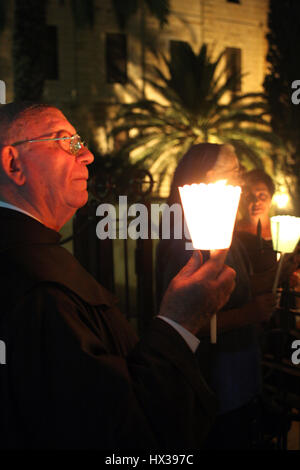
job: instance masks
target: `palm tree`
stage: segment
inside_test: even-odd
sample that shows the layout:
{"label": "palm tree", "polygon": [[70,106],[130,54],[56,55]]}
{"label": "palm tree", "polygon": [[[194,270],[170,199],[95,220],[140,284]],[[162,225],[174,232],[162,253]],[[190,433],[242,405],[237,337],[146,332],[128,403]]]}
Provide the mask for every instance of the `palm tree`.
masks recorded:
{"label": "palm tree", "polygon": [[[260,143],[273,143],[275,139],[269,128],[269,123],[266,115],[263,95],[258,93],[235,94],[229,93],[237,77],[232,76],[224,80],[226,68],[218,68],[224,53],[220,54],[214,62],[208,53],[206,44],[202,46],[198,54],[194,53],[189,44],[181,43],[178,48],[178,53],[170,61],[162,57],[168,73],[164,73],[156,66],[152,66],[152,78],[146,80],[162,97],[163,101],[144,99],[128,104],[121,105],[119,113],[113,127],[112,134],[116,135],[125,131],[131,131],[131,135],[118,152],[124,154],[131,154],[133,161],[139,160],[154,172],[160,174],[158,185],[160,185],[165,175],[176,163],[191,145],[207,141],[233,144],[241,161],[247,166],[263,167],[263,154],[265,150]],[[132,129],[137,131],[132,135]],[[223,102],[227,97],[228,103]]]}

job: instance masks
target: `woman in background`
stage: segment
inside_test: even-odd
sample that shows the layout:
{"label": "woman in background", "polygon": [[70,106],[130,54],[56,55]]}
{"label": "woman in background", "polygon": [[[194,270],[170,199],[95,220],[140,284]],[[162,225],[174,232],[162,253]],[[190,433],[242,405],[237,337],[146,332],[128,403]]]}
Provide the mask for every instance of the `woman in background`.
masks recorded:
{"label": "woman in background", "polygon": [[256,295],[263,292],[272,290],[274,280],[277,267],[277,262],[276,253],[273,249],[270,219],[269,214],[272,202],[272,198],[275,190],[275,186],[270,176],[262,170],[256,169],[243,174],[243,180],[244,184],[240,204],[240,210],[243,217],[236,223],[236,233],[238,238],[242,243],[246,250],[251,261],[252,287],[253,294]]}
{"label": "woman in background", "polygon": [[[262,170],[256,169],[248,172],[243,175],[244,184],[240,204],[240,210],[243,217],[236,223],[236,232],[237,236],[242,243],[248,254],[251,262],[252,280],[252,291],[254,295],[272,289],[277,265],[277,260],[276,253],[273,248],[270,219],[269,215],[273,196],[275,190],[275,186],[270,176]],[[286,255],[282,268],[280,282],[283,283],[289,280],[293,283],[294,276],[292,276],[294,272],[299,267],[300,259],[299,253],[296,249],[293,254]]]}
{"label": "woman in background", "polygon": [[[201,331],[200,344],[198,352],[199,362],[208,383],[215,392],[219,403],[219,415],[208,439],[206,449],[250,449],[253,441],[253,421],[255,417],[256,401],[261,392],[260,361],[259,345],[257,339],[255,325],[270,319],[275,303],[274,295],[268,293],[252,298],[250,278],[251,271],[249,259],[243,245],[234,234],[232,243],[225,262],[236,270],[236,287],[223,311],[218,314],[218,343],[212,346],[209,341],[209,331]],[[225,178],[229,184],[237,185],[241,183],[239,162],[232,146],[205,143],[192,146],[179,163],[174,175],[168,200],[169,207],[174,203],[181,204],[178,187],[186,184],[214,182]],[[156,277],[158,305],[171,279],[186,263],[192,254],[192,250],[186,249],[186,240],[184,236],[179,239],[175,238],[175,225],[174,220],[171,232],[171,239],[160,239],[157,251]],[[207,257],[207,253],[202,252],[203,258]]]}

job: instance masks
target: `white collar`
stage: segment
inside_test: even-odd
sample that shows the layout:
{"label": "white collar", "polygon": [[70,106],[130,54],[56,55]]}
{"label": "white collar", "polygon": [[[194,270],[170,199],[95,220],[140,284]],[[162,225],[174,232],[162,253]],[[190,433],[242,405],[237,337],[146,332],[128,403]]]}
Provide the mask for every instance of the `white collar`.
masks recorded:
{"label": "white collar", "polygon": [[27,215],[32,218],[36,220],[41,223],[42,223],[39,219],[34,216],[26,211],[23,210],[16,206],[6,202],[0,200],[0,207],[7,208],[24,214]]}

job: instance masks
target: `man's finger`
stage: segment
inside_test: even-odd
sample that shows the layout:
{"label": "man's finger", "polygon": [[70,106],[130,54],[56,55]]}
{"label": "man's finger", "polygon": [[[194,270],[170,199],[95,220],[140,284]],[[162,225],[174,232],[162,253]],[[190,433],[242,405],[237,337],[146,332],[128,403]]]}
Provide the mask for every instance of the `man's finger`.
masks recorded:
{"label": "man's finger", "polygon": [[230,267],[226,265],[225,265],[223,269],[219,275],[217,279],[218,284],[223,284],[225,289],[227,288],[230,294],[234,289],[235,287],[235,282],[236,274],[235,270]]}
{"label": "man's finger", "polygon": [[210,258],[213,259],[220,264],[220,267],[222,267],[225,263],[226,258],[228,253],[228,249],[219,249],[217,250],[210,250]]}
{"label": "man's finger", "polygon": [[219,275],[222,271],[224,267],[223,257],[223,253],[221,256],[218,255],[211,258],[202,265],[200,270],[194,274],[198,277],[199,281],[203,279],[204,278],[207,280],[215,280]]}
{"label": "man's finger", "polygon": [[215,306],[213,313],[218,311],[227,303],[229,299],[231,294],[235,287],[235,279],[236,275],[235,271],[231,268],[227,266],[225,266],[220,274],[213,284],[215,292],[214,298]]}
{"label": "man's finger", "polygon": [[197,250],[194,250],[193,254],[187,263],[182,269],[180,272],[180,275],[186,276],[188,277],[192,275],[202,266],[203,262],[203,257],[201,251]]}
{"label": "man's finger", "polygon": [[221,292],[221,294],[219,298],[219,303],[217,311],[221,309],[228,301],[236,285],[235,280],[236,275],[235,271],[231,268],[227,266],[226,265],[216,281],[216,286]]}

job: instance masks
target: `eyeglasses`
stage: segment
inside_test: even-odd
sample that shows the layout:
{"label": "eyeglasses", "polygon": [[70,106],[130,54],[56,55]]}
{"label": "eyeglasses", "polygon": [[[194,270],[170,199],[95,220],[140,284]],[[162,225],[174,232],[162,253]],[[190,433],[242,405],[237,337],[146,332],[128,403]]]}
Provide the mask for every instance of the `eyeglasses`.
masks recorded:
{"label": "eyeglasses", "polygon": [[73,155],[77,156],[81,149],[87,146],[86,145],[86,144],[81,138],[78,134],[74,134],[74,135],[69,137],[49,138],[40,139],[24,140],[16,142],[9,145],[15,146],[20,145],[26,143],[30,143],[46,141],[58,141],[58,142],[63,149],[65,151]]}

